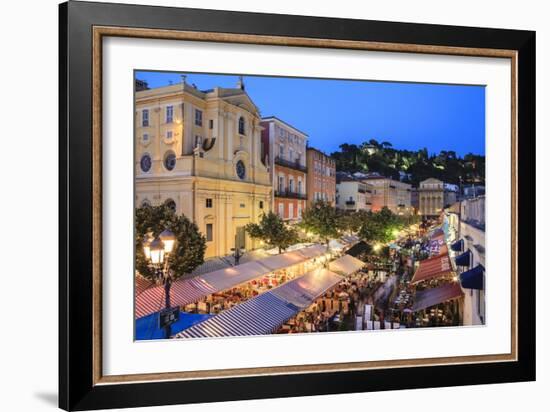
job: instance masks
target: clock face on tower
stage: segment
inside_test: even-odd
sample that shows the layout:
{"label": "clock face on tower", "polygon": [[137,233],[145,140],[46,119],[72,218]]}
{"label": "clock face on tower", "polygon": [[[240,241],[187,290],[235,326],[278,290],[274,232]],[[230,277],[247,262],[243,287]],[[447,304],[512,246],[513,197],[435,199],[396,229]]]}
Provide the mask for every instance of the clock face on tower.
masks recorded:
{"label": "clock face on tower", "polygon": [[246,169],[244,164],[243,161],[239,160],[236,164],[236,172],[238,177],[242,180],[245,178],[246,173]]}

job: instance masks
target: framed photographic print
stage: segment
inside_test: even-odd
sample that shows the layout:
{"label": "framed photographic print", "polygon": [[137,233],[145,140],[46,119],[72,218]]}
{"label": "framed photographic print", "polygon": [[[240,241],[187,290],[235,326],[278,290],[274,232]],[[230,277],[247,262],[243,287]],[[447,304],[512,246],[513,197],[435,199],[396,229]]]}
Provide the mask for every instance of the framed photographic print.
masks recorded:
{"label": "framed photographic print", "polygon": [[535,32],[99,3],[70,2],[60,5],[60,408],[79,410],[535,380],[534,152],[535,148]]}

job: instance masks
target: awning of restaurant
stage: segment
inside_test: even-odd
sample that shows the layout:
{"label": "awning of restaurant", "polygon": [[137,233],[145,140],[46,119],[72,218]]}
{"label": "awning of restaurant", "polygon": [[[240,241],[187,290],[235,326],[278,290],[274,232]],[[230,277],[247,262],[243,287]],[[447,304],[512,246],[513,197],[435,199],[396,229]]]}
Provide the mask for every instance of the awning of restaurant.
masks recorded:
{"label": "awning of restaurant", "polygon": [[[197,301],[211,294],[232,288],[277,270],[290,267],[321,255],[325,253],[326,249],[325,245],[316,245],[306,248],[268,257],[236,266],[222,269],[188,279],[180,279],[174,282],[171,287],[171,306],[184,306]],[[164,307],[164,288],[161,284],[148,288],[136,296],[135,305],[135,317],[139,318],[158,311]]]}
{"label": "awning of restaurant", "polygon": [[[274,271],[295,265],[307,260],[303,255],[296,251],[292,251],[294,252],[289,252],[271,256],[266,258],[262,259],[259,263],[270,271]],[[311,258],[317,256],[319,255],[315,255]]]}
{"label": "awning of restaurant", "polygon": [[348,275],[357,271],[361,269],[365,266],[364,262],[352,256],[348,255],[343,255],[343,256],[329,264],[329,269],[334,272],[343,274]]}
{"label": "awning of restaurant", "polygon": [[455,299],[460,298],[463,294],[461,287],[457,282],[451,282],[438,287],[416,292],[415,301],[412,308],[413,311],[419,311],[444,302]]}
{"label": "awning of restaurant", "polygon": [[467,251],[463,253],[455,258],[455,262],[457,266],[464,266],[469,267],[470,265],[470,258],[471,254],[470,251]]}
{"label": "awning of restaurant", "polygon": [[266,267],[256,261],[252,261],[236,266],[222,269],[212,272],[204,274],[199,276],[200,279],[211,285],[213,289],[221,291],[244,283],[261,276],[266,273]]}
{"label": "awning of restaurant", "polygon": [[356,257],[360,255],[369,251],[369,247],[367,243],[363,241],[360,241],[345,252],[348,255],[352,255],[350,256]]}
{"label": "awning of restaurant", "polygon": [[463,288],[468,289],[473,289],[482,290],[484,287],[484,268],[482,265],[478,265],[470,270],[464,272],[459,276],[460,282]]}
{"label": "awning of restaurant", "polygon": [[462,239],[460,239],[451,244],[451,250],[455,251],[456,252],[460,252],[463,250],[464,244],[464,240]]}
{"label": "awning of restaurant", "polygon": [[420,261],[419,266],[414,275],[411,282],[414,284],[419,282],[444,276],[452,272],[452,268],[450,262],[448,254],[443,254],[445,255],[436,256]]}
{"label": "awning of restaurant", "polygon": [[136,274],[135,279],[135,294],[136,296],[141,293],[145,291],[148,288],[154,285],[154,283],[138,274]]}
{"label": "awning of restaurant", "polygon": [[296,313],[298,308],[288,305],[283,301],[269,292],[267,292],[253,299],[247,301],[217,315],[203,322],[197,324],[183,331],[176,335],[177,338],[217,337],[230,336],[262,335],[267,334],[275,330]]}
{"label": "awning of restaurant", "polygon": [[301,310],[309,306],[316,298],[341,281],[341,277],[325,269],[317,269],[278,287],[225,311],[205,321],[195,325],[177,334],[176,338],[212,337],[258,335],[268,334],[277,330],[282,324]]}
{"label": "awning of restaurant", "polygon": [[300,249],[294,252],[298,253],[307,259],[314,258],[318,256],[322,255],[327,252],[327,249],[326,245],[322,245],[319,244]]}
{"label": "awning of restaurant", "polygon": [[[181,279],[173,283],[171,287],[170,297],[172,306],[181,306],[195,302],[204,297],[217,291],[215,288],[210,285],[200,277],[195,277],[190,279]],[[158,311],[164,308],[165,303],[164,290],[164,286],[158,285],[147,289],[136,297],[135,302],[135,315],[136,319]]]}
{"label": "awning of restaurant", "polygon": [[323,268],[319,268],[309,272],[302,276],[284,284],[270,291],[272,293],[283,300],[296,306],[302,309],[307,308],[317,297],[322,295],[328,290],[344,279],[335,273]]}

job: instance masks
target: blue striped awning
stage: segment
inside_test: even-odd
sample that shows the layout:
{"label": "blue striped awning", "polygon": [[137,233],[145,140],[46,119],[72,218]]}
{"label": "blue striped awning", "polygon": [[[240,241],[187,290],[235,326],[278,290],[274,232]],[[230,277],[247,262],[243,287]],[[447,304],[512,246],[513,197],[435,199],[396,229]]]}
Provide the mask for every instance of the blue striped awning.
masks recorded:
{"label": "blue striped awning", "polygon": [[470,264],[470,257],[471,253],[468,251],[465,252],[455,258],[455,262],[457,266],[464,266],[468,267]]}
{"label": "blue striped awning", "polygon": [[484,289],[484,268],[482,265],[478,265],[470,270],[464,272],[459,276],[460,282],[462,287],[466,289],[476,289],[480,290]]}
{"label": "blue striped awning", "polygon": [[236,306],[209,319],[193,326],[181,332],[177,337],[192,338],[203,337],[241,336],[269,334],[278,328],[298,311],[298,308],[285,302],[281,299],[268,292],[261,295]]}
{"label": "blue striped awning", "polygon": [[450,246],[451,250],[455,251],[456,252],[460,252],[463,250],[464,244],[464,240],[462,239],[458,239],[460,240],[456,241]]}

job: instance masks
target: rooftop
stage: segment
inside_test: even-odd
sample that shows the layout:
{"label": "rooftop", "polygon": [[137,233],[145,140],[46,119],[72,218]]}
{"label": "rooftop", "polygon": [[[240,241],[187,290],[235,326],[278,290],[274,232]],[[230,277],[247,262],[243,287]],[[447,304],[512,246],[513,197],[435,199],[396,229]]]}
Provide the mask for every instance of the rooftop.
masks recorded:
{"label": "rooftop", "polygon": [[346,172],[338,171],[336,173],[336,181],[337,183],[351,181],[355,181],[359,182],[361,180]]}
{"label": "rooftop", "polygon": [[314,147],[308,145],[306,149],[308,151],[314,151],[319,153],[323,155],[328,158],[332,159],[332,157],[321,150]]}
{"label": "rooftop", "polygon": [[266,117],[262,117],[261,121],[264,122],[269,122],[273,121],[278,122],[300,134],[307,138],[309,137],[308,134],[300,130],[286,122],[279,118],[275,116],[268,116]]}
{"label": "rooftop", "polygon": [[153,98],[168,97],[172,95],[177,95],[183,93],[188,93],[200,99],[205,100],[208,98],[219,98],[224,100],[231,104],[241,107],[248,105],[251,110],[260,113],[259,109],[248,95],[245,90],[238,85],[234,88],[228,88],[216,87],[212,89],[201,90],[194,84],[190,85],[184,82],[140,90],[136,90],[135,96],[136,100],[145,100],[149,98]]}

